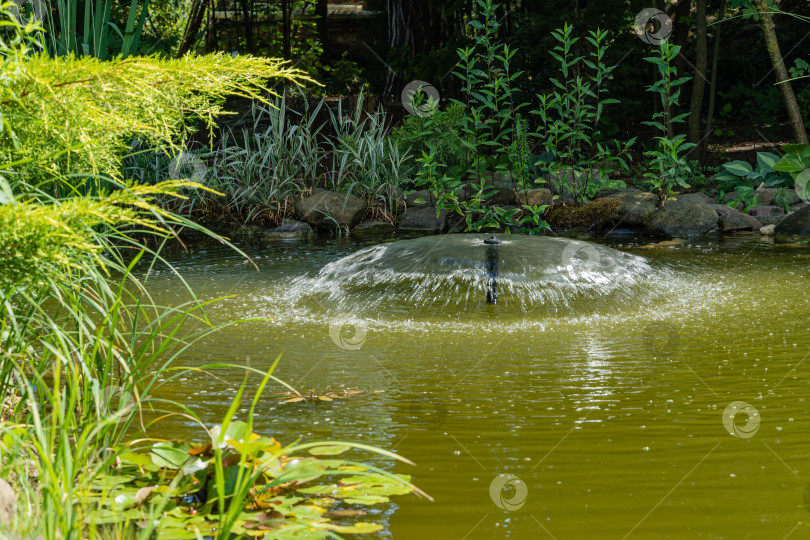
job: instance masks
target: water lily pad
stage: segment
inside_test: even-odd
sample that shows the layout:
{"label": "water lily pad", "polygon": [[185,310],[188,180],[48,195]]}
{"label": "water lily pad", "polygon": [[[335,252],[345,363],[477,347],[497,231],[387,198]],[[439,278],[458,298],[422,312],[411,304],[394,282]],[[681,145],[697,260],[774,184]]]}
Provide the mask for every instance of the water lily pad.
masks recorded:
{"label": "water lily pad", "polygon": [[164,468],[179,469],[186,463],[189,458],[189,451],[192,447],[188,443],[173,441],[168,441],[155,444],[151,450],[151,459],[154,464]]}

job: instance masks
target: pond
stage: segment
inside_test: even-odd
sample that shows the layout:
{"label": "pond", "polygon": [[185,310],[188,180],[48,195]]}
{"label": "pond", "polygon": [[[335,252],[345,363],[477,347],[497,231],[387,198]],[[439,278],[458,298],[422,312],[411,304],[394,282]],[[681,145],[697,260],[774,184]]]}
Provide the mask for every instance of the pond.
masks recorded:
{"label": "pond", "polygon": [[[320,292],[317,274],[323,267],[375,243],[333,238],[242,246],[260,270],[229,249],[210,244],[191,244],[189,251],[166,254],[201,299],[229,296],[207,310],[213,322],[261,318],[221,330],[180,361],[185,365],[224,363],[267,369],[279,354],[283,356],[276,375],[303,393],[356,389],[367,393],[336,401],[285,403],[278,385],[263,397],[254,430],[282,440],[349,440],[392,449],[417,463],[414,468],[358,453],[352,456],[413,477],[416,484],[434,498],[400,497],[377,516],[394,538],[748,538],[806,538],[810,524],[810,418],[807,401],[810,365],[810,250],[802,246],[773,244],[754,239],[709,240],[649,248],[644,241],[613,239],[608,246],[647,260],[633,282],[605,295],[606,285],[590,279],[590,293],[521,302],[507,286],[497,304],[487,304],[482,284],[479,295],[435,284],[426,289],[395,282],[368,284],[367,295],[353,283],[353,300]],[[220,422],[245,374],[235,367],[186,378],[162,389],[157,396],[182,401],[211,425]],[[157,303],[176,305],[190,298],[185,286],[166,269],[157,269],[148,282]],[[202,439],[202,430],[179,416],[161,421],[162,436]]]}

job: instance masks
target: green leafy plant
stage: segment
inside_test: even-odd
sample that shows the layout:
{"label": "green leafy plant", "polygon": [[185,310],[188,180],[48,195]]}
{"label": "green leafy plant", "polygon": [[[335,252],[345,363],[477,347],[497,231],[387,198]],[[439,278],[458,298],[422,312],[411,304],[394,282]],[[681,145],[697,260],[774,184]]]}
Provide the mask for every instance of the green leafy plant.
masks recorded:
{"label": "green leafy plant", "polygon": [[327,74],[323,91],[326,95],[335,96],[355,96],[367,92],[368,88],[368,83],[364,71],[357,62],[347,58],[348,52],[344,52],[340,59],[336,61],[330,66],[323,66],[321,69]]}
{"label": "green leafy plant", "polygon": [[[220,539],[280,525],[294,533],[362,533],[380,529],[374,524],[339,525],[326,514],[327,500],[368,505],[409,490],[407,478],[345,460],[318,460],[301,454],[336,455],[351,445],[316,443],[283,447],[253,435],[251,422],[262,390],[272,376],[265,372],[245,425],[233,421],[246,387],[242,384],[220,430],[210,430],[211,449],[182,454],[183,443],[153,440],[140,412],[166,412],[196,419],[190,408],[149,396],[159,385],[173,383],[181,372],[171,366],[197,342],[233,322],[215,325],[205,315],[207,305],[192,294],[190,303],[172,306],[155,305],[140,274],[149,276],[151,265],[138,266],[146,258],[163,265],[159,247],[183,228],[196,229],[236,249],[225,240],[155,203],[159,197],[183,198],[183,190],[206,188],[183,179],[144,185],[120,179],[132,134],[166,136],[161,145],[178,148],[189,118],[211,122],[225,94],[259,95],[255,82],[268,76],[269,61],[218,60],[220,86],[202,68],[210,58],[161,65],[156,59],[117,60],[106,63],[88,57],[29,55],[28,33],[39,31],[35,25],[23,26],[10,18],[0,46],[5,69],[0,74],[0,104],[3,114],[0,156],[0,386],[5,422],[0,425],[0,476],[13,483],[19,510],[10,538],[200,538],[199,529]],[[326,475],[344,478],[339,497],[330,496],[313,481]],[[262,512],[248,507],[273,494],[288,506]],[[196,504],[181,499],[193,489],[206,513],[195,521]],[[90,180],[97,187],[90,194],[76,189]],[[159,111],[171,103],[179,109],[162,116]],[[68,186],[67,193],[54,193],[53,186]],[[300,454],[299,460],[287,461],[287,452]],[[206,498],[199,495],[202,485],[211,489]],[[158,111],[139,112],[152,103]],[[80,118],[86,112],[95,112],[93,119]],[[145,88],[130,89],[120,81]],[[87,81],[75,78],[94,73]],[[110,69],[125,73],[120,79]],[[59,134],[53,118],[65,132]]]}
{"label": "green leafy plant", "polygon": [[[418,189],[427,189],[431,193],[433,200],[437,202],[438,211],[440,211],[443,204],[453,199],[456,195],[461,185],[460,181],[440,172],[445,168],[444,164],[437,161],[435,148],[429,148],[429,151],[423,151],[422,157],[417,159],[419,166],[418,172],[413,185]],[[426,201],[417,198],[417,203],[425,203]]]}
{"label": "green leafy plant", "polygon": [[392,222],[395,218],[399,199],[409,180],[409,176],[413,169],[409,164],[409,154],[407,150],[403,150],[389,137],[388,120],[384,111],[367,114],[363,106],[364,96],[360,95],[355,103],[354,110],[349,114],[344,114],[342,101],[338,103],[337,113],[329,109],[333,132],[335,136],[326,143],[332,156],[332,163],[328,171],[328,180],[335,190],[354,194],[368,198],[373,212],[377,212],[381,218]]}
{"label": "green leafy plant", "polygon": [[785,154],[777,163],[773,165],[774,170],[789,174],[792,178],[795,184],[796,191],[803,200],[810,200],[810,145],[804,143],[800,144],[793,144],[782,146]]}
{"label": "green leafy plant", "polygon": [[518,222],[522,230],[526,232],[530,235],[537,235],[541,234],[546,230],[550,230],[550,226],[543,218],[550,205],[523,205],[524,215]]}
{"label": "green leafy plant", "polygon": [[465,108],[458,104],[451,104],[443,109],[438,109],[431,115],[411,115],[406,118],[401,125],[392,131],[391,137],[403,152],[407,152],[410,156],[409,161],[414,161],[425,152],[433,151],[435,155],[435,160],[445,166],[448,175],[461,181],[466,173],[468,148],[465,146],[464,123]]}
{"label": "green leafy plant", "polygon": [[538,96],[539,106],[533,113],[539,120],[539,136],[546,158],[538,162],[545,165],[546,176],[561,193],[567,192],[578,202],[583,202],[604,186],[606,176],[616,170],[629,171],[628,160],[629,150],[636,138],[623,142],[607,139],[602,132],[605,107],[619,102],[607,96],[607,81],[615,67],[605,65],[604,58],[607,49],[608,33],[600,30],[590,31],[586,39],[590,46],[588,56],[580,56],[579,38],[574,36],[572,26],[567,24],[551,34],[557,43],[550,55],[560,63],[560,77],[550,79],[555,88],[552,92]]}
{"label": "green leafy plant", "polygon": [[[468,21],[468,27],[472,29],[474,46],[458,49],[459,62],[454,73],[462,82],[462,92],[465,101],[452,100],[468,112],[464,117],[464,142],[470,153],[470,160],[467,166],[468,170],[480,176],[486,169],[492,172],[511,170],[510,157],[515,154],[515,144],[519,144],[517,133],[521,122],[520,111],[529,105],[519,100],[519,92],[516,84],[523,72],[513,72],[510,66],[517,51],[499,41],[500,24],[497,13],[500,6],[492,0],[476,0],[476,5],[481,16],[480,20],[474,18]],[[519,153],[525,154],[525,149]]]}
{"label": "green leafy plant", "polygon": [[158,148],[177,153],[185,139],[203,126],[208,128],[209,138],[213,137],[214,119],[221,114],[226,96],[235,95],[266,102],[263,92],[268,78],[277,78],[295,83],[304,75],[277,60],[218,54],[180,59],[133,58],[104,61],[90,57],[36,55],[31,40],[42,29],[34,25],[24,26],[9,16],[5,24],[18,35],[13,42],[0,42],[0,53],[5,67],[0,81],[0,101],[3,129],[0,133],[0,163],[13,164],[14,180],[29,181],[56,194],[68,194],[76,188],[67,179],[83,174],[83,183],[92,175],[105,174],[120,180],[123,161],[134,138]]}
{"label": "green leafy plant", "polygon": [[695,147],[695,143],[688,143],[684,134],[674,135],[674,124],[683,123],[689,112],[674,115],[673,111],[679,102],[680,86],[692,78],[687,76],[677,78],[677,69],[673,63],[681,50],[680,46],[672,45],[667,41],[662,41],[659,47],[659,55],[644,58],[657,67],[660,79],[648,89],[658,95],[661,110],[653,114],[652,120],[643,123],[657,129],[662,135],[655,137],[659,147],[644,153],[650,160],[649,164],[652,171],[645,173],[647,179],[659,196],[659,205],[662,206],[677,193],[676,187],[689,188],[686,179],[691,172],[689,165],[683,153]]}
{"label": "green leafy plant", "polygon": [[740,186],[764,183],[768,187],[785,187],[790,180],[790,176],[773,168],[780,160],[779,156],[769,152],[758,152],[756,168],[745,161],[737,160],[726,163],[722,165],[723,170],[714,179],[721,183],[721,187],[727,191],[735,189]]}
{"label": "green leafy plant", "polygon": [[46,9],[43,24],[46,31],[42,43],[51,56],[92,56],[104,61],[119,55],[123,58],[139,54],[141,37],[148,13],[150,0],[146,0],[142,3],[137,0],[130,0],[126,22],[123,30],[113,19],[113,0],[86,0],[81,14],[79,0],[60,0],[54,3],[54,9]]}

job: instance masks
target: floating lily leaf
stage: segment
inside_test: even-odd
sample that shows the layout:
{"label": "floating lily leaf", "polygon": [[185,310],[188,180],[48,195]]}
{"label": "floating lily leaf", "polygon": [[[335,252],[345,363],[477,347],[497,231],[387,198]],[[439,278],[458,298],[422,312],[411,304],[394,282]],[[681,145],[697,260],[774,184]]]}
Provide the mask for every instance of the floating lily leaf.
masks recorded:
{"label": "floating lily leaf", "polygon": [[[413,486],[397,482],[397,477],[407,482],[406,476],[388,477],[381,474],[365,474],[367,467],[337,459],[283,455],[289,448],[284,449],[276,439],[261,437],[248,431],[246,423],[234,422],[222,436],[221,450],[216,458],[221,460],[221,468],[214,467],[213,444],[194,447],[184,442],[170,441],[157,443],[146,451],[134,452],[127,447],[115,449],[121,457],[120,463],[103,474],[98,474],[85,483],[79,497],[88,510],[86,521],[93,524],[134,523],[144,528],[156,527],[154,537],[161,539],[182,540],[216,536],[220,520],[219,512],[231,510],[238,479],[254,481],[247,500],[239,502],[241,511],[230,527],[229,533],[234,536],[270,539],[320,540],[330,534],[364,534],[381,530],[383,526],[373,523],[344,523],[349,519],[364,516],[364,511],[351,508],[334,508],[337,503],[367,505],[388,502],[388,496],[410,492]],[[323,444],[309,449],[309,454],[320,456],[338,455],[350,449],[348,444]],[[149,502],[159,494],[166,505],[161,507],[160,515],[149,515],[154,511]],[[224,509],[219,506],[219,495],[229,498]],[[214,440],[220,442],[219,427],[212,430]],[[216,481],[217,469],[224,473],[221,484]],[[219,485],[223,486],[221,495],[217,490]],[[311,485],[319,479],[323,484]]]}
{"label": "floating lily leaf", "polygon": [[201,471],[205,469],[210,465],[211,461],[204,461],[200,458],[196,458],[196,459],[187,465],[183,469],[183,473],[188,476],[194,475],[197,472]]}
{"label": "floating lily leaf", "polygon": [[228,440],[243,441],[248,431],[246,423],[241,421],[234,421],[229,424],[225,434],[221,436],[221,425],[216,426],[211,429],[212,442],[216,444],[221,440],[223,441],[219,444],[219,448],[226,448]]}
{"label": "floating lily leaf", "polygon": [[206,444],[189,450],[189,454],[193,456],[197,456],[206,454],[210,454],[212,449],[212,443],[210,442]]}
{"label": "floating lily leaf", "polygon": [[359,517],[363,516],[368,513],[363,510],[358,509],[354,510],[345,509],[347,510],[333,510],[328,513],[331,515],[337,517]]}
{"label": "floating lily leaf", "polygon": [[165,468],[178,469],[184,465],[189,459],[189,451],[192,446],[184,442],[170,441],[155,443],[151,450],[151,457],[154,464]]}
{"label": "floating lily leaf", "polygon": [[[320,485],[299,489],[303,493],[322,495],[330,495],[334,497],[343,499],[350,504],[370,505],[387,502],[389,496],[407,493],[411,491],[408,486],[383,475],[372,473],[372,474],[352,476],[343,479],[340,483],[329,486]],[[407,476],[396,475],[404,481],[408,480]]]}
{"label": "floating lily leaf", "polygon": [[255,435],[255,438],[252,437],[250,442],[246,443],[230,439],[226,442],[237,452],[253,456],[263,452],[277,453],[281,450],[281,446],[275,439],[269,438],[261,438]]}
{"label": "floating lily leaf", "polygon": [[160,466],[155,464],[152,458],[152,454],[147,453],[128,452],[119,456],[122,463],[134,465],[145,468],[149,470],[156,470],[160,468]]}

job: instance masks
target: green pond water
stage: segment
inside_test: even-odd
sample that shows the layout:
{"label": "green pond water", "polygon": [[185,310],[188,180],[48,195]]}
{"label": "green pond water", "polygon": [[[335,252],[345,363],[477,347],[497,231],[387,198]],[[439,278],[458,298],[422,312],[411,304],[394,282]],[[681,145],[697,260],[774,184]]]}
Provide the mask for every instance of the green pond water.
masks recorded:
{"label": "green pond water", "polygon": [[[418,275],[390,276],[390,283],[344,283],[347,294],[320,291],[320,269],[371,244],[344,238],[241,247],[254,259],[259,271],[233,251],[210,244],[191,244],[188,252],[168,252],[168,257],[201,299],[230,296],[207,310],[213,322],[257,317],[262,319],[227,328],[199,343],[178,364],[201,365],[219,362],[266,368],[282,353],[276,375],[304,393],[351,388],[375,393],[327,403],[283,403],[275,386],[263,397],[255,422],[256,431],[285,441],[326,439],[356,441],[395,451],[416,462],[416,468],[355,452],[351,456],[413,477],[416,484],[434,498],[434,503],[410,494],[378,508],[372,519],[387,525],[386,539],[583,538],[810,538],[810,359],[810,249],[747,240],[705,241],[652,250],[633,240],[612,240],[611,248],[647,259],[629,282],[610,290],[612,280],[587,279],[568,290],[534,276],[511,289],[502,284],[500,304],[487,305],[483,290],[463,280],[420,284]],[[241,369],[220,369],[214,375],[194,375],[162,388],[156,396],[184,402],[209,424],[219,423],[244,376]],[[176,305],[190,298],[183,284],[167,268],[156,268],[148,283],[158,303]],[[160,435],[202,440],[203,430],[180,416],[161,421]],[[523,301],[519,296],[534,287],[555,293]]]}

